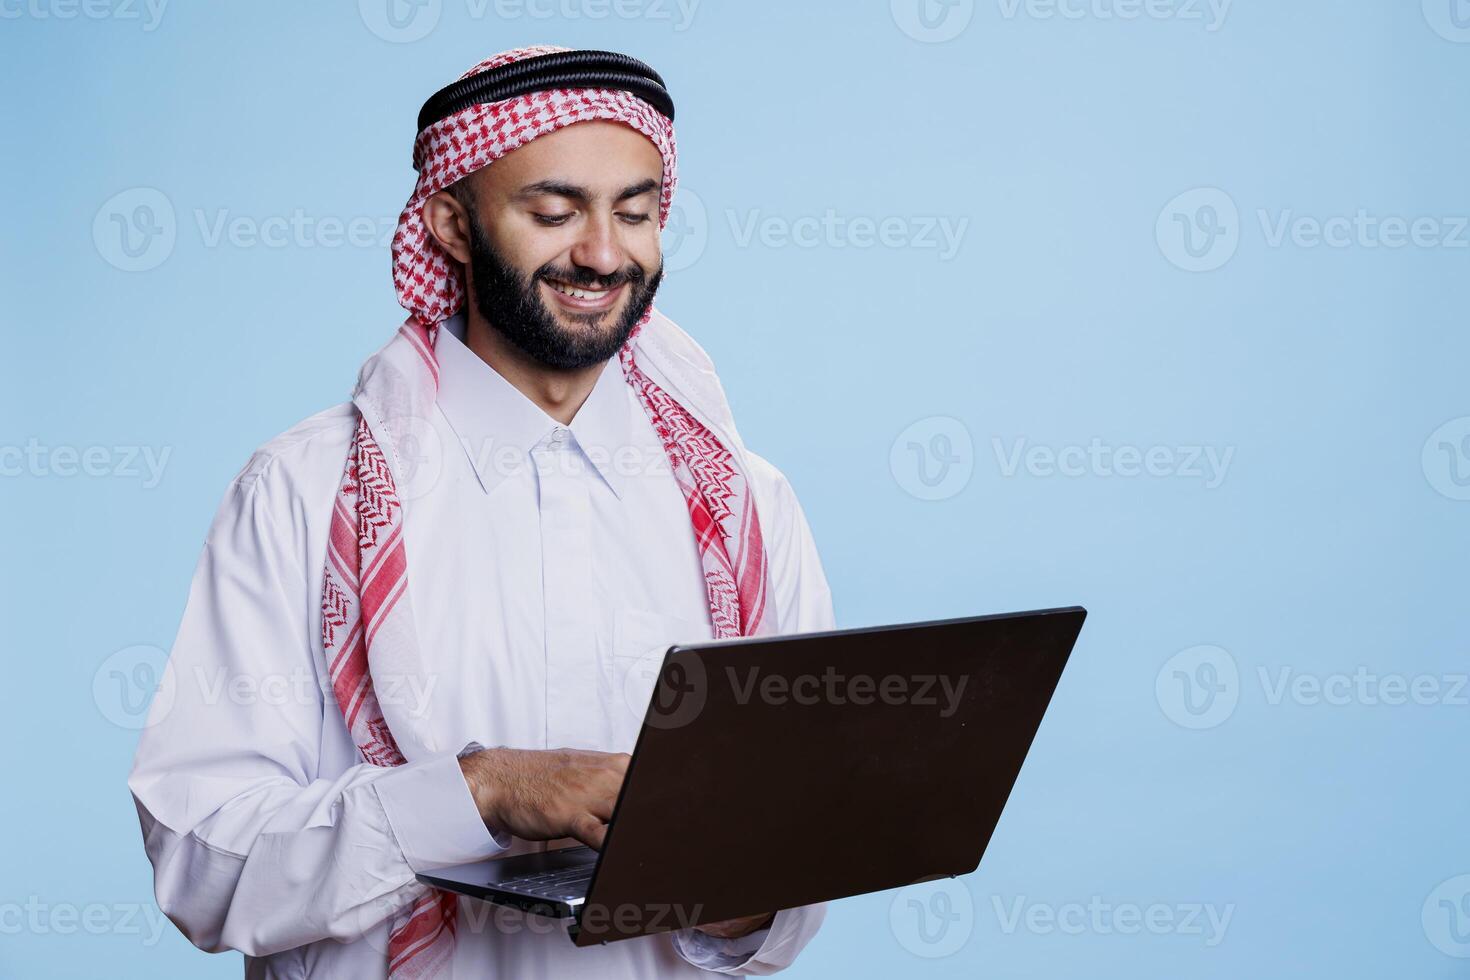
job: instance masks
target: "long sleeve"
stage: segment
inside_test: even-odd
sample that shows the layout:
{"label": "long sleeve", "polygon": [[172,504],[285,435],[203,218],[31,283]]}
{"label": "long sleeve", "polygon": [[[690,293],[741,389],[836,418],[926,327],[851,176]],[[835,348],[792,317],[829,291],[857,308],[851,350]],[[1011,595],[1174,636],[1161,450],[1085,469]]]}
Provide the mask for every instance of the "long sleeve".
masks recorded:
{"label": "long sleeve", "polygon": [[836,629],[836,622],[832,596],[812,532],[794,490],[784,475],[761,457],[749,454],[770,565],[770,578],[778,631],[783,635]]}
{"label": "long sleeve", "polygon": [[[835,629],[835,617],[829,588],[811,530],[790,484],[777,469],[760,457],[748,453],[770,564],[771,585],[778,631],[785,634]],[[769,927],[737,939],[718,939],[690,929],[675,934],[676,949],[687,962],[709,972],[740,975],[770,975],[788,967],[817,932],[826,916],[825,903],[779,911]]]}
{"label": "long sleeve", "polygon": [[362,937],[422,893],[414,872],[485,858],[502,849],[481,822],[452,752],[389,770],[357,762],[319,663],[310,607],[321,572],[308,576],[305,524],[287,489],[271,482],[269,463],[256,460],[232,485],[214,520],[196,571],[175,645],[138,748],[129,784],[137,805],[160,907],[193,943],[209,952],[232,948],[257,957],[328,938],[344,941]]}

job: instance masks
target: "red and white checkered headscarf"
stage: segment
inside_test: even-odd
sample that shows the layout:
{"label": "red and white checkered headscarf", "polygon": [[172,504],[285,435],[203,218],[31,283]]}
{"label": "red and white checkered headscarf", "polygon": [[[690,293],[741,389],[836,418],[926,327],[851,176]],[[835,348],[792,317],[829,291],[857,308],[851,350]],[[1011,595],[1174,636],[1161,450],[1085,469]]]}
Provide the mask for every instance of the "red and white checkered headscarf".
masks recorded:
{"label": "red and white checkered headscarf", "polygon": [[[413,161],[421,176],[401,216],[393,242],[394,278],[401,304],[411,312],[396,336],[363,366],[353,400],[360,416],[334,507],[321,600],[323,649],[336,699],[351,735],[367,762],[386,767],[460,748],[454,734],[434,730],[433,712],[416,712],[375,694],[374,679],[400,681],[423,673],[409,595],[401,487],[405,471],[398,447],[411,447],[433,413],[439,378],[435,349],[440,324],[463,305],[466,295],[462,269],[430,238],[421,215],[426,198],[533,139],[580,121],[609,120],[627,124],[653,141],[664,160],[659,227],[666,223],[675,183],[676,155],[672,123],[646,102],[624,91],[583,89],[538,92],[465,109],[429,126],[416,139]],[[767,630],[767,560],[759,522],[737,445],[725,445],[688,407],[652,378],[660,364],[674,365],[696,345],[651,310],[619,353],[621,368],[660,438],[687,503],[703,567],[715,637],[748,635]],[[451,895],[426,888],[392,923],[388,954],[391,978],[438,976],[452,960],[457,900]],[[510,62],[565,49],[533,46],[506,52],[474,66],[466,77]],[[664,340],[647,335],[652,317]],[[739,443],[728,426],[726,441]]]}

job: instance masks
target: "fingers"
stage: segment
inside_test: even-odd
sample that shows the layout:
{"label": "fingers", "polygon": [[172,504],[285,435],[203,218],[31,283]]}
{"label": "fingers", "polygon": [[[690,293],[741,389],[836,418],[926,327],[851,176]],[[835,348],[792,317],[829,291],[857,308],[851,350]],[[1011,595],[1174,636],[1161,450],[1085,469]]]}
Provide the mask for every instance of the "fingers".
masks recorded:
{"label": "fingers", "polygon": [[602,771],[596,781],[597,791],[589,795],[587,805],[592,814],[604,822],[610,821],[625,775],[630,756],[624,753],[606,755],[602,761]]}
{"label": "fingers", "polygon": [[588,801],[589,809],[592,815],[604,823],[610,822],[616,802],[617,797],[616,790],[612,792],[595,798]]}
{"label": "fingers", "polygon": [[596,850],[600,850],[606,835],[606,826],[603,821],[591,814],[587,813],[573,821],[569,829],[571,836],[580,842]]}
{"label": "fingers", "polygon": [[[558,750],[557,764],[551,779],[552,789],[546,807],[559,812],[555,818],[547,814],[549,827],[562,826],[565,830],[552,836],[569,836],[590,847],[600,850],[606,834],[606,825],[611,819],[630,759],[628,753],[607,753],[585,750]],[[563,815],[569,812],[576,814],[568,820]]]}

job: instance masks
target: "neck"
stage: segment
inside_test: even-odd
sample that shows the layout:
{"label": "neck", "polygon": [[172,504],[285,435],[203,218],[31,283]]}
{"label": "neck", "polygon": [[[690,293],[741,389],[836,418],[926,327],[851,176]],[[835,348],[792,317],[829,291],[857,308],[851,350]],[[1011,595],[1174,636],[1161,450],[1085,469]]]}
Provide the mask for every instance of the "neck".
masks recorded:
{"label": "neck", "polygon": [[569,424],[591,392],[606,362],[600,362],[588,367],[569,370],[553,369],[533,359],[485,321],[473,303],[468,303],[464,342],[466,346],[549,416],[563,424]]}

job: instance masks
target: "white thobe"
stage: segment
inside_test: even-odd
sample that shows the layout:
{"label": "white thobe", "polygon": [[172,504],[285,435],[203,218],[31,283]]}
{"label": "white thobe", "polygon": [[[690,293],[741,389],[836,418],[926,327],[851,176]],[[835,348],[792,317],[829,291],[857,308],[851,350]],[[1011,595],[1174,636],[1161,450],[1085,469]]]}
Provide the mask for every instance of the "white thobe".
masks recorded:
{"label": "white thobe", "polygon": [[[385,975],[390,911],[407,907],[421,892],[415,873],[494,856],[514,841],[484,827],[451,750],[389,770],[361,762],[331,692],[322,653],[320,596],[330,515],[356,421],[346,404],[308,419],[261,448],[230,486],[206,539],[177,638],[130,776],[161,909],[201,949],[243,951],[247,977],[365,978]],[[421,429],[404,489],[409,590],[425,669],[416,683],[377,692],[429,713],[457,745],[631,751],[652,681],[650,671],[631,669],[650,651],[712,635],[709,607],[688,511],[651,423],[613,358],[569,426],[553,420],[462,344],[458,317],[440,331],[438,407]],[[581,949],[573,946],[563,925],[462,898],[453,966],[454,977],[638,977],[773,972],[788,965],[818,928],[825,911],[820,905],[780,912],[771,927],[739,940],[718,940],[690,930]],[[788,483],[772,465],[748,452],[749,475],[768,553],[776,630],[784,634],[833,628],[832,602],[807,523]],[[741,787],[730,806],[746,805],[760,787]]]}

